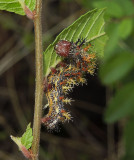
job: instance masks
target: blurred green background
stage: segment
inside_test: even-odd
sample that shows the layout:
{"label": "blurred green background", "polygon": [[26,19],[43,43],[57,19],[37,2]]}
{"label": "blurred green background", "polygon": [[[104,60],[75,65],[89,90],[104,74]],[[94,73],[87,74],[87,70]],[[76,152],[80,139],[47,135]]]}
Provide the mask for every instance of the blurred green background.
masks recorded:
{"label": "blurred green background", "polygon": [[[88,85],[76,87],[70,95],[74,101],[71,106],[65,106],[71,113],[73,118],[72,122],[61,125],[58,126],[58,132],[54,131],[50,133],[42,126],[40,153],[40,160],[125,160],[134,160],[134,74],[133,76],[134,68],[134,0],[47,0],[43,0],[43,8],[42,17],[44,49],[48,46],[63,29],[69,25],[81,15],[95,8],[107,8],[105,15],[105,29],[109,39],[106,45],[104,56],[98,63],[98,68],[95,75],[93,76],[86,75],[88,81]],[[0,160],[21,160],[25,158],[22,155],[18,150],[17,146],[12,142],[9,135],[21,136],[29,122],[33,121],[35,79],[34,48],[34,36],[33,23],[24,16],[17,15],[3,11],[0,11]]]}

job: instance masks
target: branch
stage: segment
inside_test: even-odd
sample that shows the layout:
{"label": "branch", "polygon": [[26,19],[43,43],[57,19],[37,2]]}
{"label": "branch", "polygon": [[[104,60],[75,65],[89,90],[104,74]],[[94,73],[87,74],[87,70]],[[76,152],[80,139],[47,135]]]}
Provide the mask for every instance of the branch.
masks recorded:
{"label": "branch", "polygon": [[43,0],[36,0],[36,4],[35,13],[36,14],[34,18],[35,37],[35,56],[36,62],[35,66],[36,70],[36,80],[35,97],[35,107],[34,114],[33,131],[33,140],[32,149],[33,155],[37,155],[32,159],[37,160],[38,160],[39,149],[40,137],[41,120],[42,112],[42,108],[43,90],[42,86],[43,82],[43,60],[42,55],[43,51],[42,46],[42,32],[41,19],[42,1]]}

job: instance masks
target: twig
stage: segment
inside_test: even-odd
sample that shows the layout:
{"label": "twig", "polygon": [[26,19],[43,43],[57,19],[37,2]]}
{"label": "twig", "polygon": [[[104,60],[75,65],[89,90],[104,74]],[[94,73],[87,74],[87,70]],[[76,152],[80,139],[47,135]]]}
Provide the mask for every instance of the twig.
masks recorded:
{"label": "twig", "polygon": [[39,147],[40,137],[41,120],[42,112],[42,107],[43,91],[42,87],[43,75],[43,69],[42,52],[42,32],[41,19],[42,1],[43,0],[36,0],[36,5],[35,12],[36,14],[34,19],[35,35],[35,50],[36,68],[36,81],[35,98],[35,107],[34,114],[33,131],[33,138],[32,151],[34,156],[34,160],[38,160]]}
{"label": "twig", "polygon": [[[24,48],[24,45],[19,47],[19,48],[12,52],[14,53],[13,55],[9,53],[7,53],[0,62],[1,65],[0,70],[0,76],[4,73],[10,68],[22,59],[32,52],[33,52],[34,44],[32,43],[27,47],[26,45]],[[48,40],[49,38],[50,37],[51,37],[56,34],[63,29],[63,28],[68,26],[69,25],[73,22],[73,18],[78,16],[78,15],[82,12],[84,11],[79,11],[75,13],[68,17],[64,20],[55,26],[51,28],[51,29],[44,33],[46,35],[44,36],[43,34],[43,42]],[[18,47],[19,46],[19,42],[16,46]],[[9,57],[6,55],[10,55]],[[6,44],[8,47],[7,43]],[[18,53],[19,51],[19,55]]]}

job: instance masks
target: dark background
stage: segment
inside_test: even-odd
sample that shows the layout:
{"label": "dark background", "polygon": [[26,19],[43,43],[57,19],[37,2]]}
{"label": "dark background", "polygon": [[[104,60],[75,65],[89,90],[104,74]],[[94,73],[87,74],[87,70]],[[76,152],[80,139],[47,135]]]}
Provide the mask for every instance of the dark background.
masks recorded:
{"label": "dark background", "polygon": [[[0,11],[0,160],[20,160],[24,159],[23,155],[18,150],[16,144],[10,139],[10,135],[21,136],[25,130],[28,123],[33,121],[35,81],[35,68],[34,45],[34,34],[33,23],[24,16],[20,16],[13,13],[9,13],[4,11]],[[106,125],[103,120],[103,115],[105,107],[108,102],[109,98],[113,92],[111,94],[111,89],[107,88],[102,85],[98,76],[98,70],[97,68],[94,76],[86,75],[88,83],[87,85],[75,87],[72,93],[68,96],[75,100],[70,107],[70,105],[65,106],[70,112],[73,118],[70,122],[58,126],[58,132],[56,131],[48,132],[43,125],[42,128],[40,150],[40,160],[111,160],[118,159],[123,154],[124,148],[120,140],[122,133],[122,123],[111,125]],[[62,30],[83,14],[94,8],[93,1],[71,0],[43,0],[43,8],[42,17],[44,49],[49,45]],[[108,25],[109,21],[106,16],[106,26]],[[102,62],[98,62],[98,69],[102,63]]]}

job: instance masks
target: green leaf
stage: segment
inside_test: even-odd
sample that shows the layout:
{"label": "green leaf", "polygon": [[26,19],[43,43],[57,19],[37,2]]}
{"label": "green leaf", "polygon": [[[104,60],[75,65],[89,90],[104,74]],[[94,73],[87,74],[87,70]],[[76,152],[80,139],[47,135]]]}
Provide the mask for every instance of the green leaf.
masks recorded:
{"label": "green leaf", "polygon": [[31,154],[30,153],[28,150],[30,147],[31,149],[33,139],[32,132],[32,128],[29,126],[32,124],[29,123],[27,127],[26,132],[21,136],[23,137],[15,137],[11,135],[12,136],[10,136],[12,140],[16,143],[19,148],[19,151],[20,149],[25,156],[26,156],[27,153]]}
{"label": "green leaf", "polygon": [[[98,51],[99,55],[103,55],[104,45],[107,38],[99,38],[105,36],[104,27],[104,21],[103,16],[105,9],[95,9],[95,10],[87,12],[87,13],[83,15],[78,19],[71,25],[67,28],[62,31],[56,38],[54,42],[48,46],[48,47],[44,53],[44,75],[46,76],[48,75],[50,71],[50,67],[55,67],[61,60],[61,58],[55,53],[54,48],[54,47],[59,40],[66,40],[75,42],[79,39],[77,38],[86,38],[86,41],[95,44],[99,44],[95,46],[94,46],[92,50],[93,52]],[[101,45],[102,44],[101,50],[99,47],[101,46]]]}
{"label": "green leaf", "polygon": [[134,64],[134,58],[133,54],[128,53],[124,52],[125,53],[121,53],[114,56],[103,64],[100,70],[100,77],[103,83],[108,85],[109,84],[113,83],[127,75],[128,72],[133,68]]}
{"label": "green leaf", "polygon": [[134,8],[133,1],[131,0],[117,0],[119,1],[116,0],[117,2],[120,6],[120,8],[121,6],[123,10],[123,14],[124,16],[128,15],[132,15],[134,12]]}
{"label": "green leaf", "polygon": [[[96,0],[98,1],[93,1],[92,3],[93,7],[100,8],[107,7],[107,10],[106,15],[108,15],[111,19],[111,17],[120,18],[124,16],[128,15],[128,16],[133,14],[134,12],[134,6],[132,0],[111,0],[113,1],[105,0]],[[89,7],[92,4],[87,0],[88,1],[87,4],[84,0],[85,5]]]}
{"label": "green leaf", "polygon": [[29,149],[31,147],[33,139],[32,133],[32,129],[31,126],[30,128],[31,124],[28,124],[26,131],[22,136],[21,139],[22,146],[23,145],[27,148],[25,149]]}
{"label": "green leaf", "polygon": [[120,159],[123,160],[133,160],[134,158],[133,154],[132,156],[130,155],[126,155],[122,158]]}
{"label": "green leaf", "polygon": [[106,7],[107,8],[107,12],[106,12],[109,16],[119,18],[123,15],[123,8],[120,6],[121,5],[117,3],[117,0],[115,1],[111,0],[113,1],[101,0],[103,1],[98,0],[100,1],[95,1],[93,2],[93,6],[98,8],[102,8]]}
{"label": "green leaf", "polygon": [[20,150],[21,150],[22,145],[21,140],[21,138],[19,137],[15,137],[11,135],[12,136],[10,136],[12,140],[16,143]]}
{"label": "green leaf", "polygon": [[125,128],[123,137],[125,144],[125,148],[126,152],[125,150],[126,156],[125,154],[125,159],[128,160],[131,158],[132,159],[134,159],[134,118],[131,118],[128,122]]}
{"label": "green leaf", "polygon": [[25,15],[23,8],[25,4],[32,12],[34,10],[35,6],[35,0],[0,0],[0,10],[5,10],[11,12],[15,12],[16,14]]}
{"label": "green leaf", "polygon": [[98,58],[103,58],[104,50],[106,43],[107,39],[108,41],[108,36],[106,35],[99,37],[92,41],[91,44],[95,45],[94,46],[93,48],[92,46],[90,50],[93,52],[97,53],[99,55]]}
{"label": "green leaf", "polygon": [[105,53],[104,60],[107,60],[111,58],[111,57],[114,53],[114,52],[116,49],[117,48],[120,37],[119,34],[119,28],[117,24],[111,23],[113,24],[108,25],[106,32],[107,32],[109,38],[105,49]]}
{"label": "green leaf", "polygon": [[105,121],[108,123],[112,123],[117,121],[118,120],[119,120],[124,117],[130,115],[134,112],[134,82],[132,83],[130,83],[126,85],[119,90],[115,96],[111,101],[107,109],[106,108],[105,117]]}
{"label": "green leaf", "polygon": [[123,19],[119,25],[119,34],[122,39],[124,39],[128,37],[131,33],[133,28],[133,20],[131,19],[124,19],[124,21]]}

